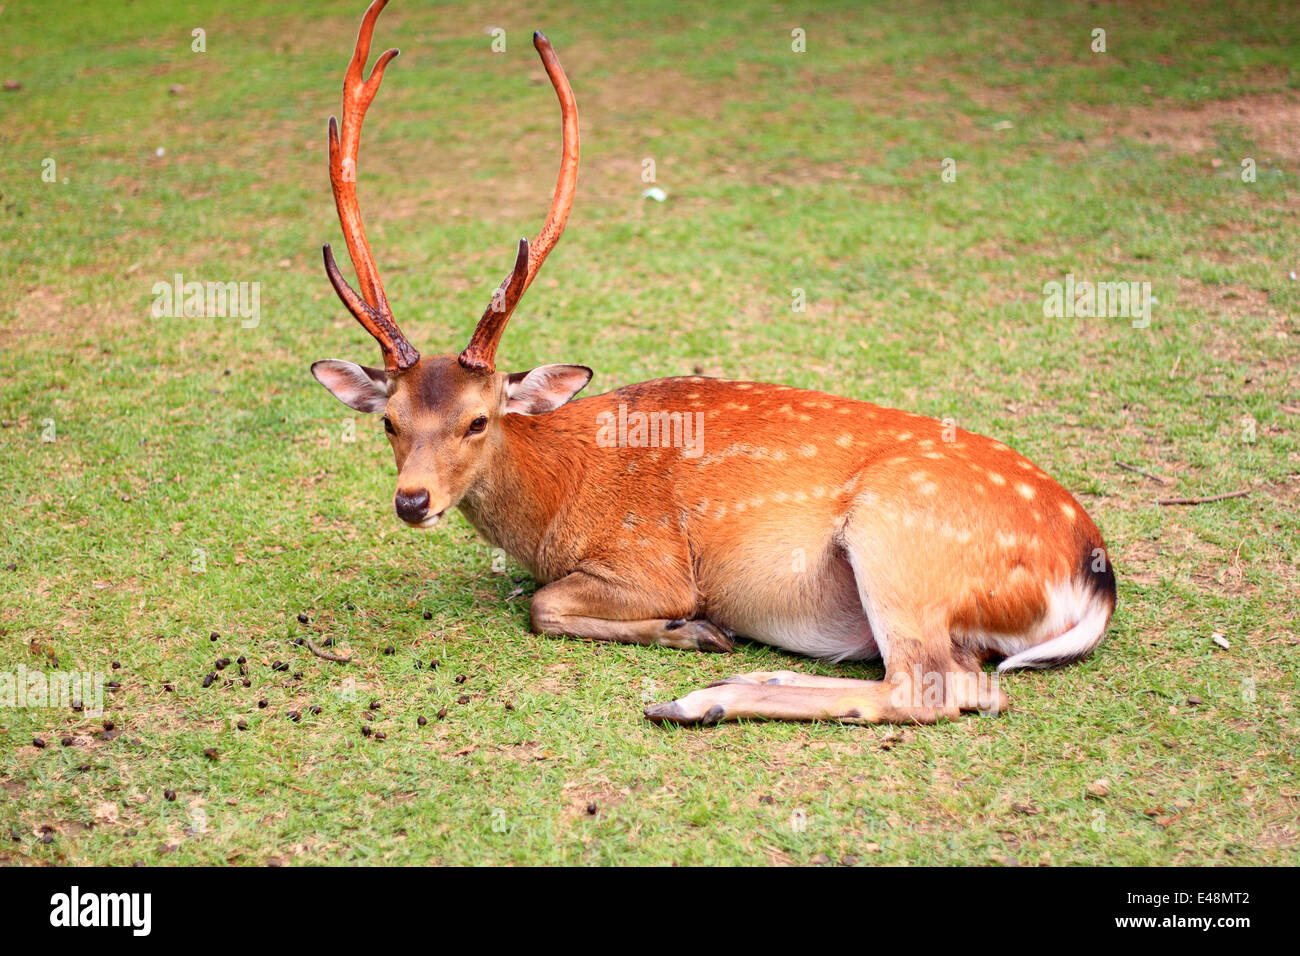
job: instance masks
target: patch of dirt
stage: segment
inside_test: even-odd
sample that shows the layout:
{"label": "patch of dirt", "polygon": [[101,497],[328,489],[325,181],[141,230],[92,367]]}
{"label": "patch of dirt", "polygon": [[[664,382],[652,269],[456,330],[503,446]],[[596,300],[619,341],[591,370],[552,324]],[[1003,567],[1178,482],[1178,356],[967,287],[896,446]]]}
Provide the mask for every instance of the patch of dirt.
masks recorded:
{"label": "patch of dirt", "polygon": [[1124,576],[1127,580],[1145,586],[1152,586],[1159,583],[1159,569],[1166,566],[1162,560],[1157,542],[1152,540],[1145,539],[1131,542],[1115,553],[1116,567],[1123,569]]}
{"label": "patch of dirt", "polygon": [[1154,105],[1135,108],[1108,108],[1087,113],[1105,124],[1104,141],[1118,137],[1148,142],[1168,147],[1182,153],[1199,153],[1216,148],[1219,130],[1234,127],[1244,129],[1262,153],[1269,156],[1292,158],[1300,138],[1300,98],[1284,93],[1266,93],[1204,103],[1194,107],[1179,105]]}
{"label": "patch of dirt", "polygon": [[621,804],[631,793],[631,789],[626,787],[615,789],[609,785],[595,787],[574,783],[565,783],[562,794],[566,804],[563,817],[570,820],[586,816],[595,816]]}
{"label": "patch of dirt", "polygon": [[490,750],[492,754],[509,760],[522,761],[541,761],[554,759],[555,754],[545,749],[539,741],[533,740],[528,740],[517,743],[495,747]]}
{"label": "patch of dirt", "polygon": [[1282,317],[1280,312],[1274,308],[1266,291],[1242,285],[1209,284],[1182,277],[1178,283],[1178,302],[1192,305],[1205,311],[1215,318],[1230,319],[1247,315]]}
{"label": "patch of dirt", "polygon": [[1259,838],[1261,849],[1279,849],[1293,847],[1300,843],[1300,830],[1293,825],[1284,823],[1278,823],[1264,829]]}
{"label": "patch of dirt", "polygon": [[572,690],[572,682],[561,678],[545,677],[536,681],[531,688],[534,692],[547,694],[561,698]]}
{"label": "patch of dirt", "polygon": [[65,333],[70,328],[84,328],[87,320],[91,318],[90,310],[83,307],[74,309],[67,304],[68,294],[44,285],[39,285],[31,288],[16,305],[15,314],[21,317],[18,324],[8,330],[10,334],[43,337],[53,336]]}
{"label": "patch of dirt", "polygon": [[787,853],[775,847],[768,846],[763,849],[767,865],[772,866],[792,866],[795,862],[793,857]]}

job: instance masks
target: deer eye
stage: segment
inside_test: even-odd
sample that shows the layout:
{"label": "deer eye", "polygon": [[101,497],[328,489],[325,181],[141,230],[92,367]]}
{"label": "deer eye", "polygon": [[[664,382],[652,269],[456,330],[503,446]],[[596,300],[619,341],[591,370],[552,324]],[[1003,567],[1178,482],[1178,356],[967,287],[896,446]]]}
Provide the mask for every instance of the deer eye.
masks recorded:
{"label": "deer eye", "polygon": [[486,428],[488,419],[484,416],[479,416],[471,422],[468,431],[470,435],[482,433]]}
{"label": "deer eye", "polygon": [[386,432],[390,435],[395,435],[395,429],[392,422],[388,416],[384,415],[382,419]]}

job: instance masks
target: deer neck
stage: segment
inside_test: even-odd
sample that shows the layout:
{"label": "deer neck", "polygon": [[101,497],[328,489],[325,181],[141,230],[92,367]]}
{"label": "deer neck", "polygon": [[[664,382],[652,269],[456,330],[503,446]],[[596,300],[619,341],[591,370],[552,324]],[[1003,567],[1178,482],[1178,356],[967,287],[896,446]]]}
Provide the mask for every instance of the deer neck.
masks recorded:
{"label": "deer neck", "polygon": [[503,418],[500,439],[479,475],[458,506],[467,519],[494,547],[499,547],[526,566],[535,577],[544,578],[539,552],[546,533],[558,513],[576,492],[583,476],[582,454],[586,443],[564,408],[543,416],[510,415]]}

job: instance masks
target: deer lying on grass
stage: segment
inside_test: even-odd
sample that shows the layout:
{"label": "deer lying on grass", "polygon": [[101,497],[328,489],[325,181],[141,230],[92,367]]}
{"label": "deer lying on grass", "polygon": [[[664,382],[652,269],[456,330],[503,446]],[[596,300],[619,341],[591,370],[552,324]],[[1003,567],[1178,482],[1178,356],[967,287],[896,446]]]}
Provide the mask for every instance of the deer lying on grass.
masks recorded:
{"label": "deer lying on grass", "polygon": [[[312,365],[314,376],[349,408],[381,415],[398,465],[395,512],[412,527],[431,528],[455,506],[485,538],[520,561],[542,585],[531,601],[531,626],[542,634],[727,653],[738,635],[808,656],[836,661],[884,658],[885,681],[842,679],[779,671],[744,674],[645,710],[651,721],[711,723],[742,718],[929,723],[967,711],[1000,712],[1007,698],[980,666],[1001,656],[1000,670],[1053,666],[1084,657],[1099,643],[1116,604],[1115,580],[1099,530],[1075,499],[1041,469],[1005,445],[919,415],[787,386],[692,377],[657,379],[574,401],[593,375],[585,365],[556,364],[510,374],[496,370],[495,354],[506,323],[564,229],[575,196],[580,131],[573,93],[548,40],[538,32],[533,40],[560,101],[563,133],[561,170],[549,214],[535,242],[521,240],[513,267],[461,353],[421,357],[398,330],[366,239],[357,202],[355,168],[363,117],[396,50],[386,51],[363,81],[373,28],[386,0],[375,0],[366,12],[345,81],[342,130],[330,119],[330,171],[336,206],[362,292],[349,287],[326,244],[324,266],[339,297],[382,347],[384,369],[329,359]],[[703,443],[683,441],[691,422],[701,423]]]}

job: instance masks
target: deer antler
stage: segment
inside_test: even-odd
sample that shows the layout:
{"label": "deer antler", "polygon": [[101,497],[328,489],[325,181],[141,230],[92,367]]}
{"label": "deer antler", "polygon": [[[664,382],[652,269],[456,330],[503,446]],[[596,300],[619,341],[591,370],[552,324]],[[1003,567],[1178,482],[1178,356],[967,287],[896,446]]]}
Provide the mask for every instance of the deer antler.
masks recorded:
{"label": "deer antler", "polygon": [[398,371],[409,368],[419,360],[419,354],[404,337],[394,320],[366,237],[357,199],[356,171],[361,129],[366,112],[380,85],[386,65],[400,52],[392,48],[380,56],[367,80],[362,77],[369,54],[374,25],[387,0],[374,0],[364,15],[354,53],[344,78],[342,135],[333,116],[329,122],[329,170],[336,206],[350,256],[362,291],[360,295],[347,284],[336,263],[329,243],[323,247],[325,268],[336,293],[362,325],[380,343],[387,370]]}
{"label": "deer antler", "polygon": [[526,239],[521,239],[514,270],[501,284],[478,324],[469,344],[458,357],[459,364],[468,369],[494,371],[496,350],[506,325],[523,294],[532,283],[549,253],[563,233],[575,196],[579,158],[579,131],[576,102],[566,76],[547,38],[541,32],[534,32],[534,43],[559,99],[562,117],[562,153],[561,166],[550,211],[536,239],[530,247]]}

